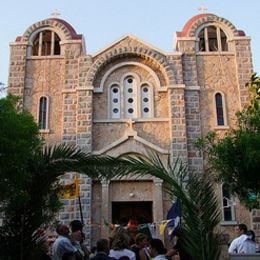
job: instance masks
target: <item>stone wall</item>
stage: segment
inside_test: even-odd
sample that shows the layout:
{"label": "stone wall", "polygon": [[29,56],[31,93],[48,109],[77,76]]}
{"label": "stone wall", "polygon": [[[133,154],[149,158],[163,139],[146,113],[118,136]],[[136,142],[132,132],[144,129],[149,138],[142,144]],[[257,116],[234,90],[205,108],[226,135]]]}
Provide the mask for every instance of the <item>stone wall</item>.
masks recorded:
{"label": "stone wall", "polygon": [[[172,160],[179,158],[188,163],[189,172],[201,172],[203,168],[203,158],[193,146],[193,142],[200,136],[205,136],[211,129],[223,133],[234,126],[234,113],[246,104],[248,97],[246,84],[250,78],[252,71],[252,62],[250,44],[250,38],[240,35],[239,31],[227,20],[210,14],[201,14],[189,21],[177,38],[177,52],[166,53],[132,36],[126,36],[94,55],[84,54],[84,41],[74,30],[61,20],[45,20],[30,27],[21,38],[11,45],[9,80],[9,92],[23,97],[24,108],[28,109],[37,121],[39,100],[40,96],[47,96],[49,102],[48,129],[41,132],[48,144],[64,143],[77,145],[85,151],[118,156],[127,153],[135,153],[144,154],[147,148],[157,152],[165,159],[170,154]],[[85,228],[89,244],[100,236],[107,234],[102,222],[102,217],[107,216],[111,219],[111,204],[113,200],[131,201],[129,190],[134,185],[138,191],[147,190],[145,199],[153,201],[153,216],[155,220],[162,220],[169,205],[169,200],[163,192],[161,180],[149,180],[149,185],[140,182],[132,183],[125,182],[122,187],[123,193],[118,193],[118,183],[114,182],[94,182],[84,175],[80,175],[81,198]],[[120,79],[128,73],[133,73],[143,82],[148,82],[153,90],[153,118],[121,118],[115,121],[109,117],[109,97],[108,88],[114,81],[120,84]],[[230,52],[197,52],[196,47],[197,43],[196,32],[204,22],[216,22],[224,26],[229,34]],[[32,45],[31,36],[34,30],[44,26],[54,26],[61,36],[61,56],[29,57],[29,51]],[[259,212],[255,210],[250,213],[238,204],[236,210],[237,221],[246,223],[260,234]],[[75,218],[80,219],[79,205],[77,200],[66,200],[59,217],[65,224]],[[214,98],[217,91],[223,95],[224,107],[226,114],[226,125],[217,127]],[[60,180],[65,183],[70,183],[73,173],[68,173]],[[222,226],[220,228],[232,233],[232,226]],[[221,196],[216,188],[221,204]]]}

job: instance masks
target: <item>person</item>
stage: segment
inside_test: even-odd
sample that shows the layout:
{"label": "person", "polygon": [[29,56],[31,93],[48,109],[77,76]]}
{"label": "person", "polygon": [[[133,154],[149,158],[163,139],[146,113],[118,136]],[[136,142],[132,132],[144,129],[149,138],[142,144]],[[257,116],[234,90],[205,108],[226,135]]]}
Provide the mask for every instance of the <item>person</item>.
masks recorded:
{"label": "person", "polygon": [[96,245],[95,245],[91,247],[90,250],[89,259],[93,258],[96,254],[97,253],[97,249]]}
{"label": "person", "polygon": [[247,226],[244,224],[240,224],[235,227],[235,231],[237,235],[237,239],[236,237],[231,243],[228,249],[228,253],[231,254],[244,254],[245,252],[244,243],[248,238],[247,234],[246,236],[247,230]]}
{"label": "person", "polygon": [[79,220],[75,220],[77,219],[73,220],[70,222],[70,226],[71,230],[72,233],[78,231],[79,229],[82,233],[83,229],[83,225],[81,221]]}
{"label": "person", "polygon": [[70,222],[71,234],[71,238],[73,242],[73,245],[77,248],[79,253],[80,253],[81,257],[78,258],[81,259],[85,260],[89,258],[90,252],[87,247],[88,246],[84,245],[85,235],[83,232],[83,225],[81,221],[79,220],[73,220]]}
{"label": "person", "polygon": [[190,255],[185,249],[183,245],[183,236],[182,231],[181,229],[177,229],[175,232],[176,241],[172,249],[168,250],[166,254],[166,257],[168,257],[172,259],[188,260],[192,260],[193,259]]}
{"label": "person", "polygon": [[110,236],[110,240],[111,248],[109,254],[109,256],[114,258],[119,259],[122,257],[129,257],[130,260],[136,260],[136,257],[134,252],[129,249],[130,241],[130,237],[126,230],[125,229],[121,227],[118,227],[114,229],[112,235]]}
{"label": "person", "polygon": [[135,238],[135,245],[134,243],[131,247],[131,250],[135,253],[136,257],[136,260],[149,260],[149,254],[146,248],[148,243],[148,239],[146,234],[142,233],[138,233]]}
{"label": "person", "polygon": [[96,244],[96,252],[95,256],[92,257],[91,260],[115,260],[115,258],[111,257],[107,254],[109,254],[110,247],[109,249],[109,240],[107,239],[102,239],[104,238],[100,239],[99,239]]}
{"label": "person", "polygon": [[165,255],[167,251],[163,244],[162,240],[155,238],[153,239],[151,239],[149,246],[149,254],[153,259],[154,260],[167,260],[166,256]]}
{"label": "person", "polygon": [[63,260],[66,255],[68,255],[72,256],[77,254],[77,248],[73,246],[69,236],[70,231],[68,226],[64,224],[59,224],[56,229],[56,231],[58,235],[58,237],[53,244],[52,248],[53,260]]}
{"label": "person", "polygon": [[252,254],[256,253],[257,246],[255,240],[255,234],[253,230],[249,230],[248,232],[247,230],[246,236],[247,234],[247,239],[244,241],[242,250],[244,254]]}

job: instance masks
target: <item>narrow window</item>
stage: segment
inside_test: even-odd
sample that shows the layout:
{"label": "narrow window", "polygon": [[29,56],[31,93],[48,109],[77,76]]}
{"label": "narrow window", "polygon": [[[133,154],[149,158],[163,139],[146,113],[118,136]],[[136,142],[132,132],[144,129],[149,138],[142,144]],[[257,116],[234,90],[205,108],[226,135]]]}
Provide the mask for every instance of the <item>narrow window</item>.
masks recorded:
{"label": "narrow window", "polygon": [[223,51],[228,51],[228,46],[226,34],[224,33],[222,29],[220,29],[221,44],[222,50]]}
{"label": "narrow window", "polygon": [[110,116],[111,118],[116,119],[120,118],[121,111],[120,107],[121,108],[120,91],[120,89],[118,85],[115,84],[111,86],[110,91]]}
{"label": "narrow window", "polygon": [[40,98],[39,107],[39,112],[38,119],[39,129],[47,129],[47,99],[46,97],[42,97]]}
{"label": "narrow window", "polygon": [[223,102],[222,95],[219,93],[218,92],[215,96],[216,111],[217,123],[218,126],[223,126],[225,122],[224,123],[224,119]]}
{"label": "narrow window", "polygon": [[125,117],[128,118],[132,118],[137,117],[137,83],[135,78],[131,76],[129,76],[125,78],[123,82],[124,86],[124,99]]}
{"label": "narrow window", "polygon": [[35,56],[39,56],[40,41],[40,32],[35,38],[33,42],[32,55]]}
{"label": "narrow window", "polygon": [[206,45],[205,38],[206,40],[205,35],[205,28],[204,28],[200,31],[199,36],[199,51],[206,51]]}
{"label": "narrow window", "polygon": [[210,26],[207,28],[208,32],[208,39],[209,51],[211,51],[215,52],[219,50],[218,45],[217,35],[217,31],[215,26]]}
{"label": "narrow window", "polygon": [[141,87],[141,117],[146,118],[151,117],[151,112],[152,114],[151,107],[151,89],[148,84],[143,84]]}
{"label": "narrow window", "polygon": [[51,46],[52,42],[51,31],[43,31],[42,34],[43,32],[42,48],[41,56],[46,56],[51,55]]}
{"label": "narrow window", "polygon": [[60,55],[61,50],[60,49],[60,40],[59,36],[55,33],[53,33],[53,39],[54,37],[53,42],[54,47],[53,47],[54,49],[53,54],[56,55]]}
{"label": "narrow window", "polygon": [[228,188],[227,185],[223,184],[222,187],[222,196],[223,214],[223,220],[226,221],[234,221],[235,219],[234,208],[235,204],[232,200],[232,198]]}

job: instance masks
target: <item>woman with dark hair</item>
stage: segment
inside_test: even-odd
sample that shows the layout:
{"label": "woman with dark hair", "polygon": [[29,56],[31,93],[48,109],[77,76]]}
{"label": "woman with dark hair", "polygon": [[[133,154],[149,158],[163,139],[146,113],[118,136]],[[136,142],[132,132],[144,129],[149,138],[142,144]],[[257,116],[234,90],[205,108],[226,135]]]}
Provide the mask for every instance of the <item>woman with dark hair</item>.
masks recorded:
{"label": "woman with dark hair", "polygon": [[81,221],[79,220],[73,220],[70,222],[71,232],[71,238],[73,242],[73,244],[78,250],[80,254],[82,259],[85,260],[89,258],[90,252],[84,243],[85,237],[85,235],[83,231],[83,225]]}
{"label": "woman with dark hair", "polygon": [[149,253],[153,260],[167,260],[166,256],[165,255],[167,251],[163,244],[162,240],[158,239],[151,239],[149,247]]}
{"label": "woman with dark hair", "polygon": [[248,232],[247,230],[246,236],[247,234],[247,238],[244,242],[242,246],[244,248],[242,249],[244,254],[252,254],[256,253],[257,247],[257,245],[255,241],[255,234],[253,230],[249,230]]}

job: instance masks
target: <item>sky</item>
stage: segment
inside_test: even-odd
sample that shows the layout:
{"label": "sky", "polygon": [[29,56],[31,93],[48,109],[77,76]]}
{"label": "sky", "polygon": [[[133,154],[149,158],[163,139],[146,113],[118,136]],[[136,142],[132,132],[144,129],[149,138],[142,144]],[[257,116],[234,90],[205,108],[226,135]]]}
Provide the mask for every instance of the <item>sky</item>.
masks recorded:
{"label": "sky", "polygon": [[179,1],[175,0],[67,0],[46,0],[42,1],[30,0],[7,0],[1,2],[1,13],[0,20],[1,24],[0,37],[0,81],[7,86],[8,71],[9,63],[9,44],[15,41],[16,37],[21,35],[33,24],[37,22],[51,17],[53,12],[60,12],[58,18],[63,19],[72,25],[78,34],[83,34],[85,39],[87,54],[93,54],[127,34],[131,34],[148,43],[166,52],[174,51],[173,46],[174,35],[176,31],[181,31],[186,22],[192,17],[202,12],[200,7],[208,13],[213,13],[230,21],[236,28],[244,31],[251,39],[252,54],[254,71],[260,74],[260,0],[183,0]]}

